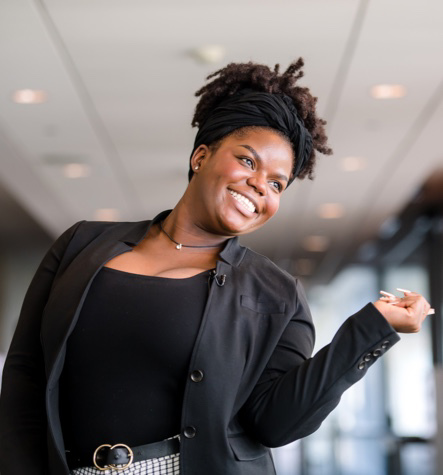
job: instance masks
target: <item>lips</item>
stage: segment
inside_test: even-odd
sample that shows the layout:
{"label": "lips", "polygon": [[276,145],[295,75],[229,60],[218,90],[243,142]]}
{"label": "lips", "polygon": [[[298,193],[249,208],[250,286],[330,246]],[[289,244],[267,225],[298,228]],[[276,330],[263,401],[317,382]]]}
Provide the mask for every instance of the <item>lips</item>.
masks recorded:
{"label": "lips", "polygon": [[247,210],[252,213],[255,213],[257,208],[255,203],[253,202],[248,198],[244,195],[233,190],[229,189],[228,190],[232,197],[237,201]]}

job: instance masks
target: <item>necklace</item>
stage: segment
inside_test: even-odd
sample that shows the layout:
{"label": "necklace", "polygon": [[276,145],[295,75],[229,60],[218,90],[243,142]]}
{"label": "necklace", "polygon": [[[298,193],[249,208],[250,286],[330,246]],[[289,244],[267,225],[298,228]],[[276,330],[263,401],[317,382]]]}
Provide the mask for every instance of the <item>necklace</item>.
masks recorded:
{"label": "necklace", "polygon": [[193,248],[216,248],[220,247],[220,244],[216,245],[187,245],[180,243],[173,239],[163,227],[163,223],[161,221],[160,224],[160,228],[165,235],[169,238],[169,240],[176,244],[176,249],[180,251],[182,247]]}

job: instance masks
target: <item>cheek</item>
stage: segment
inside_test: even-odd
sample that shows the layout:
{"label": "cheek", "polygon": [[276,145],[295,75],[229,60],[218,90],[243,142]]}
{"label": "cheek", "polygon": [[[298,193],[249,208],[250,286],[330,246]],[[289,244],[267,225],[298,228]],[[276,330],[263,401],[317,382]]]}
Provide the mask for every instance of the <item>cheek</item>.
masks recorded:
{"label": "cheek", "polygon": [[280,197],[279,195],[274,197],[270,197],[267,204],[267,211],[268,219],[275,215],[279,208],[280,201]]}
{"label": "cheek", "polygon": [[213,172],[218,178],[222,178],[226,179],[230,181],[234,181],[242,179],[247,175],[247,169],[243,166],[236,160],[232,159],[222,159],[225,157],[220,157],[222,158],[218,160],[214,163]]}

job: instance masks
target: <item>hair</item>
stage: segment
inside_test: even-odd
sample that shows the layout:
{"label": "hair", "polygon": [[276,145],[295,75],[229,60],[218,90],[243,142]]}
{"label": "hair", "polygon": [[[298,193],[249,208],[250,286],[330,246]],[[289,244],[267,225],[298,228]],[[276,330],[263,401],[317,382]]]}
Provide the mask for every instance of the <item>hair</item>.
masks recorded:
{"label": "hair", "polygon": [[[201,98],[196,106],[191,125],[199,127],[207,120],[213,110],[225,99],[241,89],[248,88],[256,91],[274,94],[283,93],[291,98],[299,116],[303,121],[306,128],[311,134],[313,142],[313,148],[310,156],[305,166],[297,178],[303,179],[307,176],[313,180],[316,160],[315,150],[326,155],[332,154],[332,150],[327,144],[327,138],[325,128],[326,121],[317,116],[315,107],[318,99],[312,95],[308,88],[296,85],[297,81],[305,75],[301,69],[304,65],[304,59],[300,58],[290,64],[286,71],[280,74],[280,65],[276,64],[273,71],[268,66],[252,62],[244,63],[231,63],[209,75],[206,79],[211,81],[198,90],[194,95]],[[218,147],[226,136],[209,145],[213,149]],[[242,132],[243,128],[232,131],[229,135]]]}

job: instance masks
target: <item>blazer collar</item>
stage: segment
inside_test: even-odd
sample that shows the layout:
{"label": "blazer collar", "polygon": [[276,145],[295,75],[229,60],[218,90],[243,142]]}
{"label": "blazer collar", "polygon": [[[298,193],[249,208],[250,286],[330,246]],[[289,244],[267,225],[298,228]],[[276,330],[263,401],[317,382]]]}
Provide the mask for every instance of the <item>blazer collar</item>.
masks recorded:
{"label": "blazer collar", "polygon": [[[158,214],[154,219],[136,222],[132,228],[118,240],[132,246],[136,245],[143,240],[152,225],[164,220],[172,210],[165,210]],[[227,263],[234,266],[238,266],[241,262],[247,249],[240,245],[236,236],[228,240],[224,248],[220,253],[220,258]]]}

